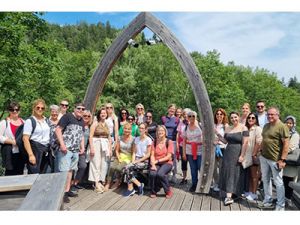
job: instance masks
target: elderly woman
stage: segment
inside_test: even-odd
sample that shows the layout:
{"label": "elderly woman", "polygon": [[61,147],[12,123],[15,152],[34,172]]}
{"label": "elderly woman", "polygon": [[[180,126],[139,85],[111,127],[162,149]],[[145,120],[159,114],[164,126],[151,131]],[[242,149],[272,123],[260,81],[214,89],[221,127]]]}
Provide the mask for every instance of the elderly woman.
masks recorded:
{"label": "elderly woman", "polygon": [[[285,188],[285,196],[287,205],[292,206],[293,206],[291,199],[293,193],[293,189],[291,189],[288,185],[290,181],[294,181],[297,182],[298,178],[299,170],[299,166],[295,166],[289,165],[287,164],[284,169],[283,172],[283,180]],[[289,153],[293,152],[294,150],[299,148],[299,135],[297,131],[296,130],[296,118],[292,116],[287,116],[284,121],[287,126],[288,126],[290,134],[289,151]]]}
{"label": "elderly woman", "polygon": [[50,127],[50,148],[51,154],[49,157],[49,161],[51,169],[51,172],[58,172],[58,164],[57,155],[58,147],[56,138],[55,133],[55,129],[59,121],[59,113],[60,107],[56,105],[52,105],[48,108],[50,108],[50,116],[48,122],[48,123]]}
{"label": "elderly woman", "polygon": [[1,153],[2,159],[2,163],[5,169],[5,176],[15,175],[19,175],[23,174],[24,166],[25,162],[23,157],[19,151],[18,147],[16,144],[15,137],[16,131],[20,125],[21,125],[25,122],[19,117],[20,107],[19,102],[11,102],[8,107],[9,116],[5,119],[0,122],[0,143],[2,144]]}
{"label": "elderly woman", "polygon": [[187,125],[185,130],[183,134],[183,160],[188,160],[190,167],[191,174],[192,178],[192,185],[189,190],[191,192],[195,192],[197,186],[198,180],[198,172],[200,172],[201,163],[202,147],[202,131],[200,127],[199,126],[198,122],[196,122],[197,114],[195,111],[191,111],[187,114],[188,116],[189,124]]}

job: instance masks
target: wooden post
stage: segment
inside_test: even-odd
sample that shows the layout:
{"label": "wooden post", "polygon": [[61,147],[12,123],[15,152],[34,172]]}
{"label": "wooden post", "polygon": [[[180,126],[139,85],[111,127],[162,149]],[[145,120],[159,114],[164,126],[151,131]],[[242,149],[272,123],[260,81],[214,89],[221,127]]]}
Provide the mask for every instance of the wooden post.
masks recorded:
{"label": "wooden post", "polygon": [[190,55],[189,54],[177,39],[168,29],[164,24],[148,12],[141,12],[114,41],[110,47],[108,48],[90,81],[84,100],[84,102],[87,108],[94,112],[98,98],[101,94],[107,78],[112,68],[120,56],[124,51],[128,45],[128,41],[139,33],[146,27],[147,27],[161,39],[169,48],[176,58],[188,79],[190,85],[191,85],[196,101],[201,121],[203,126],[204,138],[204,145],[205,147],[202,154],[202,163],[196,192],[201,193],[208,193],[213,175],[215,156],[214,147],[213,149],[214,134],[213,115],[208,95],[200,74]]}

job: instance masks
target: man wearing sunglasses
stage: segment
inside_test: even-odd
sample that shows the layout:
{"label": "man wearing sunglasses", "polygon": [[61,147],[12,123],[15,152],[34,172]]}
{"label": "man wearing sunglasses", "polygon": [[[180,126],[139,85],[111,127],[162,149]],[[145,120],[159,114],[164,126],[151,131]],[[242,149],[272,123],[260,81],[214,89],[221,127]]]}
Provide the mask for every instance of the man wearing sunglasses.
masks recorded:
{"label": "man wearing sunglasses", "polygon": [[68,171],[67,181],[66,185],[64,198],[64,202],[68,203],[71,200],[67,197],[75,197],[79,196],[71,191],[70,191],[72,175],[73,170],[76,170],[77,168],[79,157],[79,151],[82,155],[84,151],[84,122],[82,118],[85,108],[83,103],[76,103],[73,113],[67,113],[61,118],[55,131],[60,148],[57,155],[58,157],[58,168],[60,172]]}
{"label": "man wearing sunglasses", "polygon": [[268,123],[267,111],[266,113],[265,108],[265,102],[261,100],[260,100],[256,102],[256,114],[258,117],[258,118],[259,125],[262,129],[266,123]]}

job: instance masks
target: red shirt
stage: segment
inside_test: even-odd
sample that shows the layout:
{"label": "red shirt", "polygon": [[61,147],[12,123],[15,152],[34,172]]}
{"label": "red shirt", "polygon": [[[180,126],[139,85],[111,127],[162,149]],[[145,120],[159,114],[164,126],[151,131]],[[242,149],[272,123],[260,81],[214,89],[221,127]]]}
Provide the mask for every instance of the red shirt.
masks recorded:
{"label": "red shirt", "polygon": [[21,124],[17,126],[12,124],[13,123],[10,123],[10,127],[13,134],[15,136],[17,128],[22,124],[23,124],[23,122],[21,119]]}
{"label": "red shirt", "polygon": [[[157,144],[155,148],[154,146],[154,142],[152,145],[152,152],[154,149],[154,156],[155,160],[161,159],[165,157],[168,153],[171,153],[171,156],[173,153],[173,142],[170,140],[168,140],[168,149],[165,145],[162,149],[160,149]],[[173,164],[172,159],[172,157],[171,158],[167,163],[172,164]],[[163,163],[165,163],[164,161]]]}

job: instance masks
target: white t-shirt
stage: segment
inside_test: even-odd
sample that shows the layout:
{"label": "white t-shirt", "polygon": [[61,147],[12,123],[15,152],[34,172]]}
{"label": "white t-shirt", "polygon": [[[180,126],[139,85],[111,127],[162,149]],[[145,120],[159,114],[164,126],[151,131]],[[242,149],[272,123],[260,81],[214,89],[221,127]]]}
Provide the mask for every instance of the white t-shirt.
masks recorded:
{"label": "white t-shirt", "polygon": [[146,136],[142,141],[140,138],[141,137],[136,137],[134,141],[136,148],[136,158],[141,158],[145,156],[147,152],[147,147],[152,145],[152,141],[150,137]]}
{"label": "white t-shirt", "polygon": [[33,127],[32,126],[31,120],[29,119],[26,120],[24,126],[23,134],[29,135],[29,136],[31,135],[30,140],[32,140],[44,145],[48,145],[50,142],[50,128],[47,122],[45,116],[43,122],[39,121],[33,116],[36,122],[36,126],[34,131],[32,135],[31,134]]}
{"label": "white t-shirt", "polygon": [[268,124],[267,114],[265,111],[264,113],[260,115],[258,113],[257,116],[258,114],[258,119],[259,125],[262,129],[267,122]]}
{"label": "white t-shirt", "polygon": [[[194,130],[190,130],[189,125],[187,129],[187,130],[184,131],[182,136],[186,138],[187,140],[187,142],[191,142],[202,143],[202,129],[201,131],[200,127],[196,127]],[[186,154],[191,155],[192,155],[192,148],[191,144],[186,144]],[[201,155],[202,144],[197,146],[197,155]]]}

